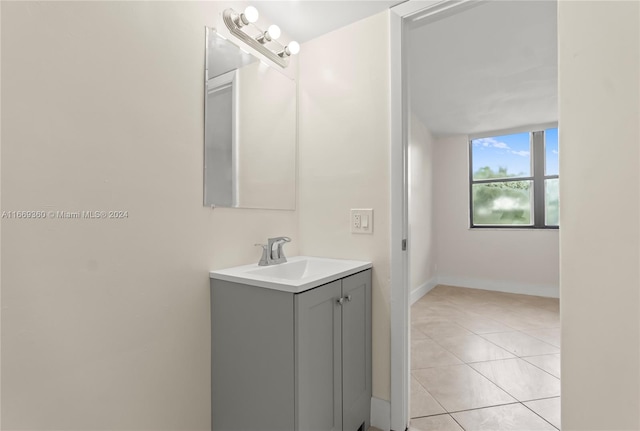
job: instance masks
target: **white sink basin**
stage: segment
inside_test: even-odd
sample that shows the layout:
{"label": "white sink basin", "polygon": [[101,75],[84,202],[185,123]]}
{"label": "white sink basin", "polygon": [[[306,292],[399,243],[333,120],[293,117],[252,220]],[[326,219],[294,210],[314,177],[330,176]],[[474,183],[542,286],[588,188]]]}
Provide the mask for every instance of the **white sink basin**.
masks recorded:
{"label": "white sink basin", "polygon": [[290,258],[286,263],[269,266],[259,266],[255,264],[247,265],[210,272],[210,278],[290,292],[297,293],[316,287],[372,267],[371,262],[299,256]]}

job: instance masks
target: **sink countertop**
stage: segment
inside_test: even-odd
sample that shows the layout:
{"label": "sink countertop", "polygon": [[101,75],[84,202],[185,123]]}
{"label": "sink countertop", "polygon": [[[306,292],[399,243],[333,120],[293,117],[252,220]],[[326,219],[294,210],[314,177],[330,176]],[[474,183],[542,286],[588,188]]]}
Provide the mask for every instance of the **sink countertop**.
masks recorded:
{"label": "sink countertop", "polygon": [[218,270],[210,271],[210,278],[294,293],[299,293],[373,267],[371,262],[301,256],[288,258],[286,263],[260,267],[257,263]]}

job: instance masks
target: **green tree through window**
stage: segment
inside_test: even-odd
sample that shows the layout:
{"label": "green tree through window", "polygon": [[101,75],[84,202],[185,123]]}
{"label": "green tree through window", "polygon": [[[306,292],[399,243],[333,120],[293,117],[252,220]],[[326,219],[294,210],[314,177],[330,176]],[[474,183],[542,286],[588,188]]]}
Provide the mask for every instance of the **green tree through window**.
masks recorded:
{"label": "green tree through window", "polygon": [[471,227],[520,227],[553,228],[558,226],[558,147],[557,128],[545,130],[484,138],[472,139],[470,143],[471,172],[470,177]]}

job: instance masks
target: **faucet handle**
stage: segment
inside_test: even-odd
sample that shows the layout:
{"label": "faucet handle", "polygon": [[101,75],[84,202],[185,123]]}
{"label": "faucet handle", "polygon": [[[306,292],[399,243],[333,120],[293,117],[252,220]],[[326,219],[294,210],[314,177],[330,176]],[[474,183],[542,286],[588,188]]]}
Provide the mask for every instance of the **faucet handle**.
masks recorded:
{"label": "faucet handle", "polygon": [[259,266],[264,266],[268,265],[267,250],[267,245],[265,244],[254,244],[254,246],[258,246],[262,247],[262,255],[260,260],[258,263]]}
{"label": "faucet handle", "polygon": [[268,241],[273,244],[275,243],[282,242],[291,242],[291,238],[283,236],[279,237],[269,238]]}
{"label": "faucet handle", "polygon": [[287,262],[286,258],[282,250],[282,245],[288,242],[291,242],[291,238],[282,236],[280,237],[268,238],[268,243],[265,250],[267,254],[266,261],[267,262],[265,265],[277,264]]}
{"label": "faucet handle", "polygon": [[275,244],[277,244],[277,248],[276,255],[277,263],[283,263],[287,262],[287,260],[284,254],[283,249],[283,245],[288,242],[291,242],[291,238],[287,237],[279,237],[273,239]]}

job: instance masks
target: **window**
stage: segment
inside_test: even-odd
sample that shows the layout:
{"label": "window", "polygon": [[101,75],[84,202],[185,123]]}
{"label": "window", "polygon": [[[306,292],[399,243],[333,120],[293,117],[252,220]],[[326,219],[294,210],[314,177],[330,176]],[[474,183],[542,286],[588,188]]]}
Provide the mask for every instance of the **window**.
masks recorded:
{"label": "window", "polygon": [[470,181],[471,227],[509,227],[558,228],[559,216],[559,183],[558,154],[559,148],[557,128],[548,128],[544,130],[470,139]]}

